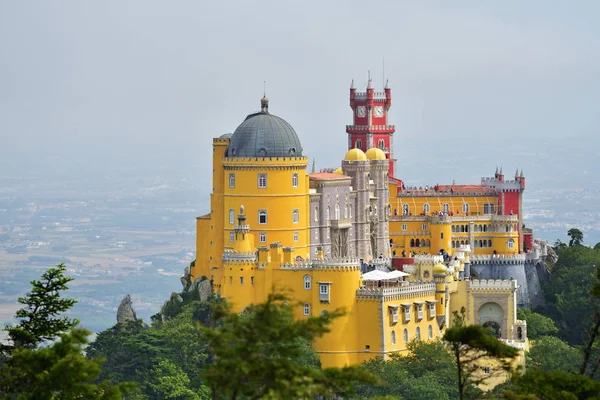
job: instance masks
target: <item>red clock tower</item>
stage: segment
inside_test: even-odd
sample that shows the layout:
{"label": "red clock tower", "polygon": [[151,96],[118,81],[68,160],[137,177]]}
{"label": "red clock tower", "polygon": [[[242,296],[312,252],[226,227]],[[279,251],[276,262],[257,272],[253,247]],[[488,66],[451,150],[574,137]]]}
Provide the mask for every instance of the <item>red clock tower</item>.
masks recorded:
{"label": "red clock tower", "polygon": [[353,111],[353,125],[347,125],[346,130],[348,137],[348,149],[359,148],[366,152],[369,148],[377,147],[384,151],[386,158],[390,160],[389,167],[389,176],[394,178],[395,160],[393,157],[393,135],[395,131],[395,125],[388,125],[388,112],[392,103],[391,90],[386,82],[384,92],[375,92],[372,81],[369,76],[366,92],[357,92],[353,80],[350,89],[350,106]]}

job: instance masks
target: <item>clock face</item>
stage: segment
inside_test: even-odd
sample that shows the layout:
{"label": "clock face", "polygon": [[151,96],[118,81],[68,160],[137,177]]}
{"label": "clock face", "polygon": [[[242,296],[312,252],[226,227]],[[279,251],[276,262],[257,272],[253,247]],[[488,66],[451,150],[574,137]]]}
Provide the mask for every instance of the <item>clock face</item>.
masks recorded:
{"label": "clock face", "polygon": [[382,117],[384,115],[384,111],[383,106],[375,106],[373,112],[375,117]]}
{"label": "clock face", "polygon": [[358,117],[365,117],[366,113],[366,107],[364,106],[358,106],[356,110],[356,113]]}

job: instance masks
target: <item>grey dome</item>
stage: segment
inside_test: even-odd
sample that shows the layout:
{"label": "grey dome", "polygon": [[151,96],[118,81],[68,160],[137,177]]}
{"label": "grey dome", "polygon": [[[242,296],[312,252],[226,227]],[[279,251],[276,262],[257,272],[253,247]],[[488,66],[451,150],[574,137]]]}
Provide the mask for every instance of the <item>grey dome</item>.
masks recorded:
{"label": "grey dome", "polygon": [[302,147],[299,139],[295,131],[291,125],[281,118],[271,114],[267,111],[268,106],[263,108],[263,111],[249,115],[238,127],[233,134],[227,152],[227,157],[288,157],[293,156],[298,157],[302,156]]}

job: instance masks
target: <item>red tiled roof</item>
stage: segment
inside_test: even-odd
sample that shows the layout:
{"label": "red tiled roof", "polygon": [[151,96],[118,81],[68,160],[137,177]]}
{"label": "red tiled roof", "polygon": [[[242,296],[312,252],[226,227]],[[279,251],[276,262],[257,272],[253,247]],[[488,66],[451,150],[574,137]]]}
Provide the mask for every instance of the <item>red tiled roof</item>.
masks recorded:
{"label": "red tiled roof", "polygon": [[309,176],[312,179],[319,179],[323,180],[334,179],[346,179],[350,178],[350,177],[329,172],[320,172],[318,173],[310,173]]}

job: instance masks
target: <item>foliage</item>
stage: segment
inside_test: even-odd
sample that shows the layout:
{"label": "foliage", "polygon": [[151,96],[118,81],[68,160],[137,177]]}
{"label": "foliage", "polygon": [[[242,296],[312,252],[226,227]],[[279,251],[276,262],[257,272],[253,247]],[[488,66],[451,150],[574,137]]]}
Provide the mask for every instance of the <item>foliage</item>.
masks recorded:
{"label": "foliage", "polygon": [[559,258],[555,265],[551,278],[548,282],[544,282],[542,286],[546,303],[544,314],[554,320],[559,330],[559,337],[573,345],[581,345],[587,338],[586,333],[592,324],[593,318],[600,305],[600,298],[590,298],[590,291],[596,279],[596,265],[600,265],[600,252],[584,246],[574,246],[559,249],[557,253]]}
{"label": "foliage", "polygon": [[527,336],[530,340],[534,340],[544,336],[553,336],[558,333],[558,329],[552,319],[540,314],[527,309],[517,309],[517,318],[520,320],[525,320],[527,323]]}
{"label": "foliage", "polygon": [[526,355],[526,364],[528,369],[538,369],[544,371],[557,370],[565,372],[574,373],[578,372],[583,358],[581,352],[577,349],[570,346],[565,342],[558,338],[553,336],[543,336],[531,343],[531,349]]}
{"label": "foliage", "polygon": [[355,387],[356,393],[362,398],[379,398],[388,395],[403,399],[417,400],[422,399],[453,399],[458,397],[456,381],[456,367],[455,360],[441,341],[413,341],[407,344],[409,352],[407,356],[392,354],[390,360],[386,361],[379,357],[365,362],[362,365],[365,369],[377,377],[379,381],[378,385],[366,384],[360,384]]}
{"label": "foliage", "polygon": [[149,386],[155,398],[163,399],[186,400],[199,400],[203,398],[208,398],[209,393],[207,388],[203,388],[202,397],[190,388],[190,378],[180,367],[168,360],[162,360],[159,364],[154,367],[150,372]]}
{"label": "foliage", "polygon": [[[459,325],[447,329],[443,337],[456,360],[457,379],[459,398],[462,400],[467,392],[469,385],[477,386],[482,384],[490,378],[504,371],[510,371],[511,367],[511,362],[518,354],[518,350],[503,343],[496,338],[489,334],[488,330],[478,325]],[[480,361],[490,358],[495,359],[500,369],[496,368],[488,375],[479,375],[475,373],[481,369]]]}
{"label": "foliage", "polygon": [[123,394],[134,389],[134,385],[127,383],[122,383],[113,386],[106,382],[94,383],[100,372],[101,359],[89,359],[82,355],[83,348],[88,342],[86,337],[90,332],[79,329],[74,329],[67,334],[62,334],[59,341],[47,347],[39,349],[33,349],[21,347],[14,348],[10,359],[0,370],[0,393],[9,398],[28,399],[121,399]]}
{"label": "foliage", "polygon": [[534,369],[527,371],[522,377],[514,376],[512,384],[512,389],[503,393],[503,398],[511,400],[535,400],[539,399],[552,400],[600,399],[600,383],[580,374],[573,374],[561,371],[545,371]]}
{"label": "foliage", "polygon": [[350,393],[354,382],[374,382],[374,377],[362,368],[354,367],[320,369],[301,365],[295,361],[305,351],[296,339],[303,338],[310,342],[329,331],[328,327],[331,320],[343,314],[338,311],[299,320],[294,319],[292,308],[281,303],[291,300],[282,294],[270,294],[265,303],[248,306],[249,314],[245,316],[233,313],[227,303],[219,303],[214,307],[216,327],[199,326],[209,346],[213,362],[206,366],[203,374],[206,384],[210,387],[214,398],[263,398],[267,399],[292,398],[304,398],[318,395],[327,396]]}
{"label": "foliage", "polygon": [[[13,348],[22,347],[33,349],[44,342],[53,340],[61,333],[68,331],[80,322],[76,319],[72,319],[59,315],[72,308],[76,301],[72,299],[61,298],[61,292],[68,289],[67,283],[74,279],[63,275],[67,268],[62,263],[53,268],[49,268],[42,276],[40,281],[35,280],[31,281],[32,289],[26,296],[18,299],[19,303],[26,306],[18,310],[15,315],[20,320],[17,326],[5,328]],[[10,352],[10,347],[3,346],[3,351]]]}
{"label": "foliage", "polygon": [[571,228],[567,233],[567,234],[570,238],[569,245],[569,247],[576,246],[580,246],[583,242],[584,235],[583,235],[582,231],[576,228]]}

